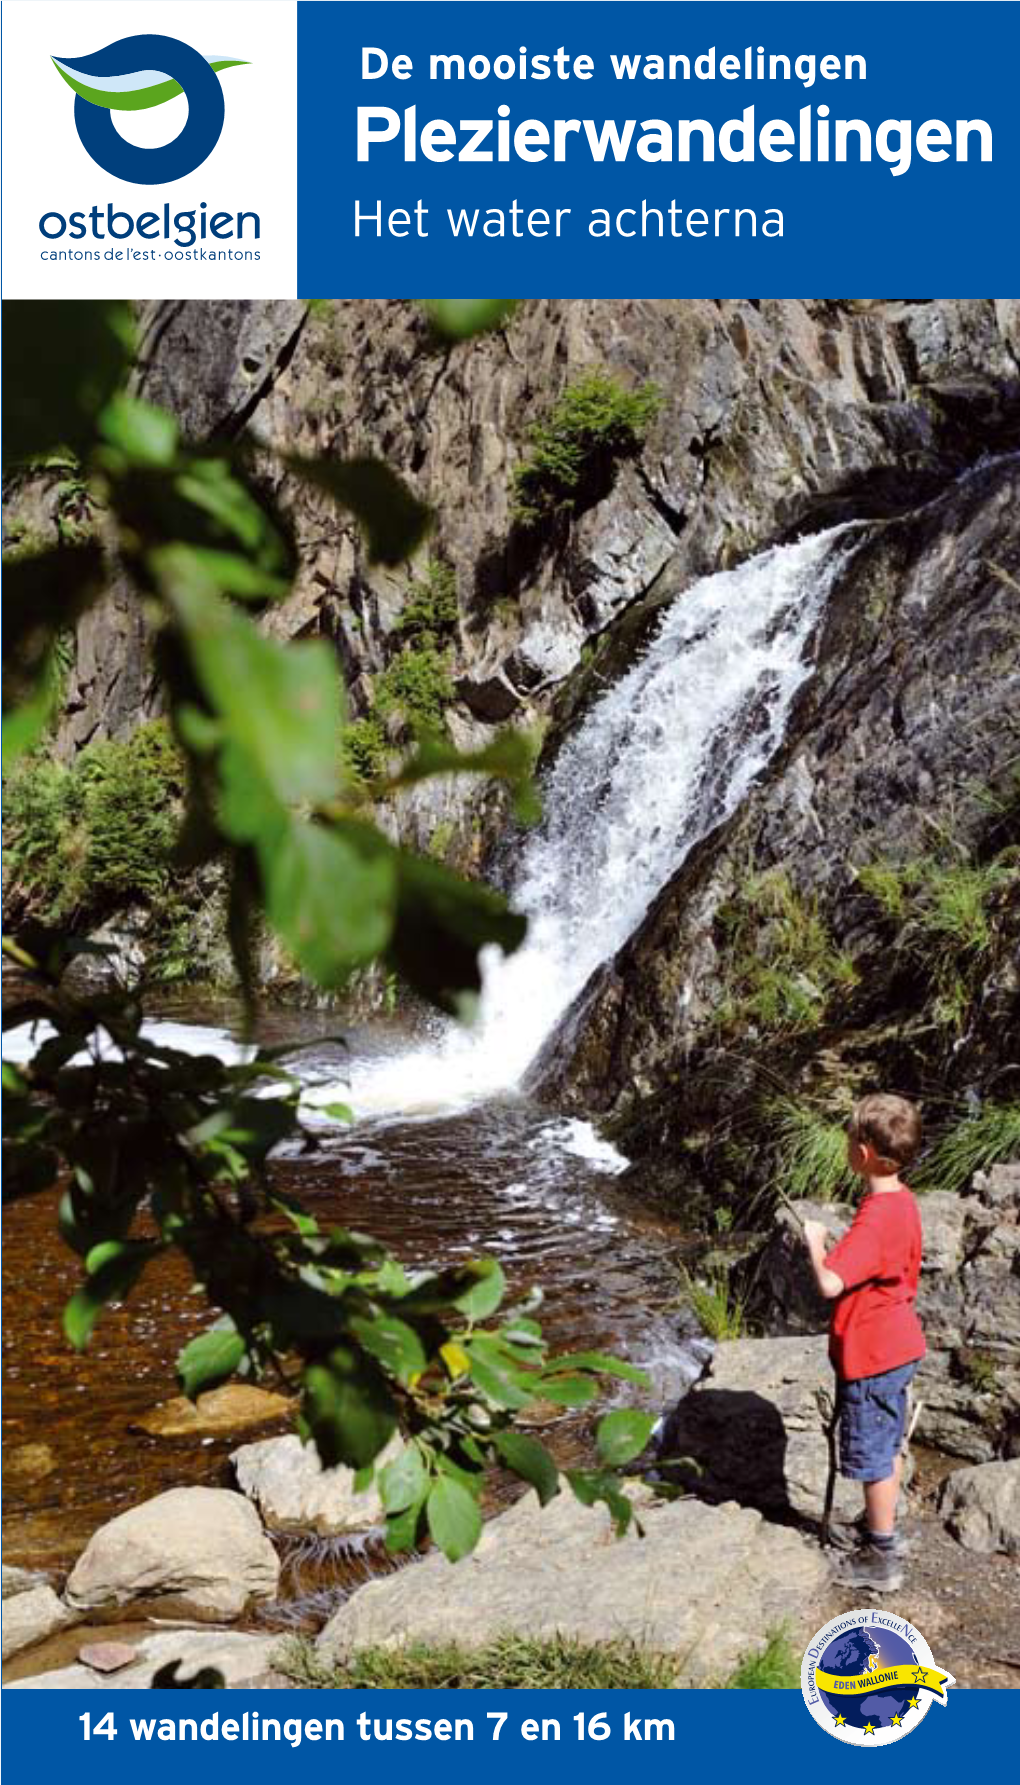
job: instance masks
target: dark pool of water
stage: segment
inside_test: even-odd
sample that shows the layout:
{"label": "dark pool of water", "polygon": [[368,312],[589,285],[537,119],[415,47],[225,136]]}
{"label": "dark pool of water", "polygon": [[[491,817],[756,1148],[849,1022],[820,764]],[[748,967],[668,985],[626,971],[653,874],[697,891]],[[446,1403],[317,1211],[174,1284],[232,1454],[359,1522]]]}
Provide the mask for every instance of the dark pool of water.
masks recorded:
{"label": "dark pool of water", "polygon": [[[690,1370],[675,1264],[689,1247],[683,1233],[620,1194],[611,1176],[583,1155],[591,1146],[585,1133],[522,1099],[508,1099],[439,1119],[373,1121],[348,1132],[331,1131],[316,1153],[278,1165],[279,1176],[318,1216],[371,1231],[411,1266],[490,1253],[500,1258],[515,1293],[539,1285],[545,1298],[540,1317],[555,1348],[609,1348],[648,1367],[661,1405],[676,1397]],[[138,1417],[175,1392],[173,1360],[181,1345],[208,1321],[208,1310],[176,1257],[157,1260],[127,1303],[105,1314],[84,1357],[71,1352],[60,1333],[60,1308],[77,1283],[79,1264],[55,1235],[55,1192],[15,1205],[4,1213],[4,1554],[8,1562],[66,1571],[94,1529],[122,1509],[176,1484],[230,1482],[229,1455],[238,1438],[155,1440],[131,1429]],[[377,1550],[284,1543],[284,1600],[309,1606],[385,1566]],[[558,1420],[545,1436],[565,1455],[585,1448],[591,1421],[574,1415]],[[272,1039],[306,1038],[329,1026],[313,1016],[271,1020]],[[326,1050],[302,1056],[307,1072],[329,1063]],[[363,1044],[393,1046],[385,1036]]]}

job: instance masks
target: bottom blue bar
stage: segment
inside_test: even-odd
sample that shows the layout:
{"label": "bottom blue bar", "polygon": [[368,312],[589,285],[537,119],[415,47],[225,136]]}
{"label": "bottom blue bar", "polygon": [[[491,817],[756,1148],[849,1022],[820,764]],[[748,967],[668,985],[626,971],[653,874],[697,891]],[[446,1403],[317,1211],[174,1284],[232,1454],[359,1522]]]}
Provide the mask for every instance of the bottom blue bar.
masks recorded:
{"label": "bottom blue bar", "polygon": [[[141,1764],[147,1781],[179,1780],[183,1763],[192,1785],[242,1761],[247,1779],[274,1781],[313,1770],[334,1778],[351,1766],[370,1770],[374,1785],[394,1779],[413,1754],[415,1785],[448,1784],[451,1765],[482,1764],[487,1785],[520,1781],[522,1762],[535,1780],[559,1777],[564,1767],[620,1776],[621,1762],[683,1770],[702,1760],[735,1768],[747,1763],[756,1781],[789,1780],[791,1760],[817,1764],[837,1772],[869,1766],[861,1751],[815,1725],[799,1691],[564,1692],[243,1690],[226,1692],[6,1691],[3,1702],[5,1756],[27,1768],[73,1767],[76,1784],[115,1785],[120,1777],[136,1785]],[[950,1691],[946,1708],[934,1703],[916,1730],[895,1745],[898,1765],[973,1768],[976,1754],[1015,1753],[1017,1699],[1008,1691]]]}

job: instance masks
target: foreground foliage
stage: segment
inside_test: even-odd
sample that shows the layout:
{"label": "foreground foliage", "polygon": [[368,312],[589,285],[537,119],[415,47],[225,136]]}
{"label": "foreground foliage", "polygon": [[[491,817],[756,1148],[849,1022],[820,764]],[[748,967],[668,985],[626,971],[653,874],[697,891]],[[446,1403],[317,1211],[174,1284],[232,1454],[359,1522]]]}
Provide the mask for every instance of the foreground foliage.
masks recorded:
{"label": "foreground foliage", "polygon": [[[297,1082],[272,1049],[234,1066],[152,1043],[143,1032],[141,1003],[129,989],[74,996],[64,975],[73,956],[105,950],[65,939],[49,926],[90,890],[158,892],[172,867],[222,860],[230,883],[230,938],[241,986],[251,994],[253,928],[264,917],[308,978],[328,990],[377,959],[432,1003],[452,1012],[480,988],[479,951],[489,943],[514,951],[526,926],[498,894],[398,848],[364,816],[362,778],[342,746],[347,714],[334,651],[324,639],[281,644],[257,626],[259,612],[288,593],[295,562],[286,522],[256,489],[257,442],[197,449],[182,443],[172,415],[123,391],[132,349],[129,311],[116,303],[8,304],[4,436],[14,483],[54,457],[70,464],[97,521],[54,549],[22,550],[5,569],[4,768],[38,744],[54,711],[56,657],[69,628],[115,581],[142,604],[170,725],[123,745],[98,745],[70,771],[42,769],[22,789],[14,844],[39,889],[43,913],[4,944],[20,980],[4,1011],[5,1028],[41,1024],[29,1064],[4,1066],[5,1199],[32,1195],[61,1181],[60,1230],[83,1262],[84,1279],[64,1310],[66,1337],[85,1347],[106,1304],[124,1299],[147,1268],[171,1247],[182,1253],[218,1316],[177,1358],[182,1387],[192,1397],[232,1376],[272,1373],[300,1393],[300,1429],[327,1465],[349,1463],[367,1486],[380,1453],[399,1429],[406,1442],[378,1473],[391,1550],[410,1548],[425,1531],[454,1560],[478,1541],[483,1474],[494,1463],[517,1474],[547,1502],[562,1486],[550,1453],[512,1421],[537,1399],[572,1408],[590,1405],[603,1375],[643,1384],[640,1371],[596,1353],[550,1358],[531,1304],[503,1308],[506,1284],[494,1259],[410,1274],[368,1236],[320,1225],[275,1187],[269,1161],[274,1148],[311,1146]],[[408,560],[429,530],[430,513],[383,463],[289,457],[277,468],[351,513],[364,532],[370,556],[392,565]],[[526,797],[531,750],[513,734],[464,757],[424,726],[409,757],[380,786],[387,791],[439,772],[500,775]],[[620,1530],[632,1515],[614,1472],[645,1447],[652,1417],[620,1409],[599,1425],[600,1466],[565,1478],[584,1503],[606,1501]],[[449,579],[432,570],[412,598],[408,628],[420,656],[450,612]],[[171,849],[165,796],[167,777],[180,778],[181,831]],[[471,311],[438,311],[437,326],[467,330]],[[344,1122],[351,1112],[334,1106],[317,1118]],[[483,304],[476,326],[496,321]]]}

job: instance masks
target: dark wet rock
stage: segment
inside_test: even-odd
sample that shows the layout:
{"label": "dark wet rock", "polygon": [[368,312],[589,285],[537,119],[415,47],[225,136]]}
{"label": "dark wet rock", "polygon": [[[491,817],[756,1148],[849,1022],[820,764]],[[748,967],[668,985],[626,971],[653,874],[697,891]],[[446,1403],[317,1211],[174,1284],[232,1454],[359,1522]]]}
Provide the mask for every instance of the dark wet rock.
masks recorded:
{"label": "dark wet rock", "polygon": [[[832,1414],[833,1377],[824,1336],[728,1340],[717,1347],[708,1373],[669,1415],[661,1442],[665,1457],[690,1459],[694,1467],[682,1464],[668,1473],[702,1497],[756,1507],[774,1519],[820,1521],[829,1473],[829,1448],[825,1427]],[[861,1508],[858,1485],[837,1477],[834,1504],[835,1516],[853,1518]]]}
{"label": "dark wet rock", "polygon": [[[817,670],[794,704],[784,746],[732,818],[708,834],[658,896],[630,941],[595,973],[532,1069],[532,1086],[555,1103],[615,1112],[614,1137],[632,1158],[683,1152],[685,1139],[697,1122],[730,1120],[772,1070],[787,1065],[789,1078],[825,1034],[777,1060],[775,1044],[751,1027],[731,1054],[713,1056],[713,1022],[725,988],[717,916],[751,870],[781,869],[799,895],[818,904],[836,944],[863,964],[861,991],[840,1012],[836,1030],[861,1031],[856,1053],[874,1070],[875,1058],[887,1061],[887,1078],[909,1091],[920,1054],[905,1018],[920,1026],[931,989],[927,980],[903,984],[873,903],[858,889],[857,869],[876,860],[908,861],[931,850],[933,817],[952,793],[952,833],[958,849],[980,851],[989,830],[988,790],[1006,789],[1015,755],[1014,717],[1020,682],[1015,623],[1020,551],[1020,454],[970,472],[946,493],[902,519],[863,529],[832,594],[816,643]],[[948,1078],[964,1086],[1007,1065],[1020,1018],[1020,979],[1007,953],[1000,970],[987,978],[974,1030],[944,1064]]]}

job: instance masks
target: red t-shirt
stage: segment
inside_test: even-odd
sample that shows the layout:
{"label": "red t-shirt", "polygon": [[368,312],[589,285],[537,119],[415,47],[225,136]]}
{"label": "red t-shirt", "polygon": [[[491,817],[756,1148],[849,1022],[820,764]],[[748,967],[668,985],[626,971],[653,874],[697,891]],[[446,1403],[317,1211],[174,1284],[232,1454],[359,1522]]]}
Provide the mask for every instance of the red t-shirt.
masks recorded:
{"label": "red t-shirt", "polygon": [[848,1232],[827,1255],[825,1265],[843,1280],[844,1292],[835,1300],[830,1327],[829,1356],[839,1379],[849,1381],[881,1374],[924,1356],[926,1348],[923,1330],[914,1308],[922,1254],[922,1229],[917,1205],[909,1190],[867,1194]]}

